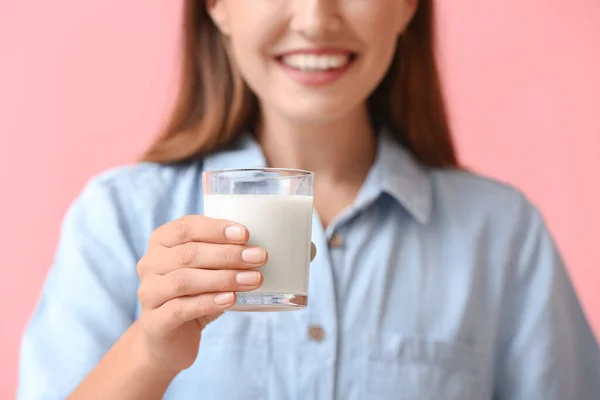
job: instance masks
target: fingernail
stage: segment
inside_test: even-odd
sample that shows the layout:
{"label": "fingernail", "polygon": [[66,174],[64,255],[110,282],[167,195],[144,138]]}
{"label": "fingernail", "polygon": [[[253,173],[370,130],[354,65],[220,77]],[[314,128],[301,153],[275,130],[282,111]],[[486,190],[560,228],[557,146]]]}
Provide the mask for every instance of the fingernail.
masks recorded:
{"label": "fingernail", "polygon": [[243,285],[255,285],[259,283],[261,276],[262,275],[258,272],[252,271],[244,271],[246,272],[241,272],[236,275],[236,280],[238,284]]}
{"label": "fingernail", "polygon": [[263,263],[266,259],[266,251],[261,248],[247,248],[242,253],[242,259],[246,262],[252,264],[258,264]]}
{"label": "fingernail", "polygon": [[234,297],[233,293],[229,292],[230,293],[221,293],[216,295],[213,300],[215,304],[220,305],[226,305],[232,302]]}
{"label": "fingernail", "polygon": [[228,226],[225,230],[225,235],[228,240],[239,242],[244,240],[245,238],[245,234],[244,230],[240,227],[235,225],[230,225],[232,226]]}

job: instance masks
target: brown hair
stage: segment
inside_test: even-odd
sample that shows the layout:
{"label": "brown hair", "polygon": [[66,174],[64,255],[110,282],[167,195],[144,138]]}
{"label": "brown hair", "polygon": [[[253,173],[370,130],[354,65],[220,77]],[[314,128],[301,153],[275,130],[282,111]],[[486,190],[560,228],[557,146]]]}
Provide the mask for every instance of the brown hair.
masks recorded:
{"label": "brown hair", "polygon": [[[166,128],[142,157],[143,161],[166,163],[183,162],[216,151],[229,145],[244,128],[252,129],[257,117],[257,100],[229,61],[222,35],[209,16],[204,1],[185,0],[183,20],[183,57],[179,92],[175,107]],[[398,140],[406,147],[424,164],[436,167],[458,167],[458,162],[450,131],[435,58],[433,0],[420,0],[415,15],[398,43],[396,54],[387,75],[369,98],[369,107],[373,118],[390,125]]]}

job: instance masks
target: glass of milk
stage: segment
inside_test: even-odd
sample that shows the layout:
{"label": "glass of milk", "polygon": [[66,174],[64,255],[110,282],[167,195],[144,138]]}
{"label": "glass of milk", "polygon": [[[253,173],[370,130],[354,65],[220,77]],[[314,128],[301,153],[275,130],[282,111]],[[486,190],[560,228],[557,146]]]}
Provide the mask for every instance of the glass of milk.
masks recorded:
{"label": "glass of milk", "polygon": [[268,253],[268,262],[258,269],[263,274],[264,282],[260,288],[254,291],[237,294],[237,303],[230,311],[281,311],[301,309],[306,307],[308,300],[308,290],[313,208],[314,173],[309,171],[286,169],[263,168],[261,169],[234,169],[205,171],[202,176],[204,199],[204,215],[216,219],[225,219],[239,223],[247,227],[250,234],[249,245],[258,246],[266,249]]}

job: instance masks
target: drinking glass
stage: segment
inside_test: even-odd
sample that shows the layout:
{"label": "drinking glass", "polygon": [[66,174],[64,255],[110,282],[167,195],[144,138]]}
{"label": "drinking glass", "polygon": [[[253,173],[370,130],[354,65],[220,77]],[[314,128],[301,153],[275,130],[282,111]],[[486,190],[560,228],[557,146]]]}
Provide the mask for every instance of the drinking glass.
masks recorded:
{"label": "drinking glass", "polygon": [[248,229],[250,237],[247,245],[263,247],[268,254],[268,262],[258,269],[263,275],[264,281],[261,287],[251,292],[237,293],[237,302],[229,311],[281,311],[303,309],[307,305],[313,210],[314,172],[290,169],[261,168],[259,169],[230,169],[206,171],[202,175],[204,202],[204,215],[216,219],[225,219],[242,224]]}

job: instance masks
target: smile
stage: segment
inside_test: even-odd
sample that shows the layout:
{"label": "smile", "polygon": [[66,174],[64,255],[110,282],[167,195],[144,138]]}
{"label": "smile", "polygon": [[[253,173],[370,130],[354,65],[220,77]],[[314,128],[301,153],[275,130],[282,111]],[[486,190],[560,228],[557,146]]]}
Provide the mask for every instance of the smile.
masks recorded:
{"label": "smile", "polygon": [[280,57],[280,59],[283,64],[292,68],[302,71],[324,71],[338,69],[342,68],[349,64],[352,60],[352,54],[291,54]]}
{"label": "smile", "polygon": [[314,86],[318,86],[330,84],[342,77],[351,65],[357,58],[356,54],[348,51],[332,50],[306,50],[289,52],[276,57],[276,61],[288,74],[293,80],[302,85]]}

